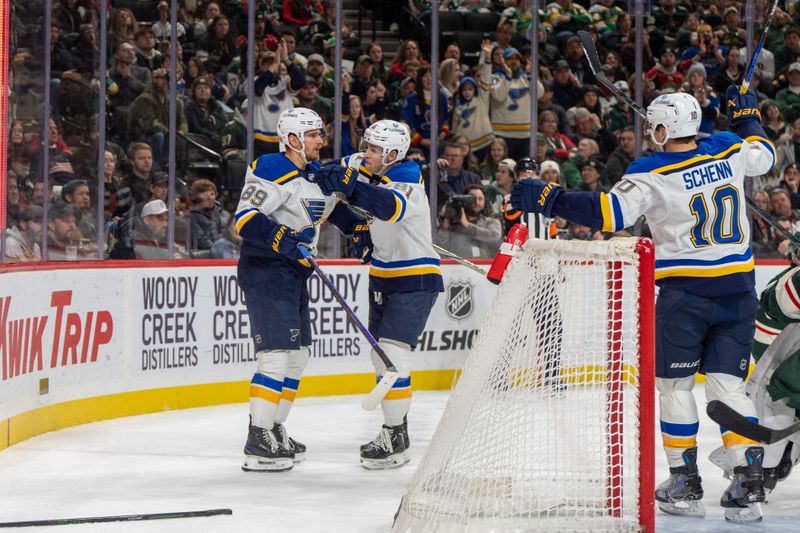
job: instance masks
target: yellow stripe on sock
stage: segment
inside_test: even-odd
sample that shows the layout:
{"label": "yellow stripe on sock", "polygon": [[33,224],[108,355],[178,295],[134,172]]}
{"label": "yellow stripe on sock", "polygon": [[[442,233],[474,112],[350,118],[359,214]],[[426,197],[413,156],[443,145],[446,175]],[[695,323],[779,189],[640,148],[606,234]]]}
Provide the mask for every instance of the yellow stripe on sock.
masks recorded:
{"label": "yellow stripe on sock", "polygon": [[250,388],[250,398],[258,398],[277,405],[280,404],[281,394],[271,390],[262,387],[251,385]]}
{"label": "yellow stripe on sock", "polygon": [[722,435],[722,439],[724,447],[728,448],[735,445],[759,445],[759,443],[755,441],[735,433],[731,432],[727,432]]}
{"label": "yellow stripe on sock", "polygon": [[697,443],[696,437],[682,438],[677,437],[673,437],[666,435],[662,434],[663,446],[667,448],[686,448],[695,447]]}
{"label": "yellow stripe on sock", "polygon": [[401,400],[413,397],[412,396],[412,390],[409,388],[405,389],[394,389],[390,390],[384,398],[386,400]]}

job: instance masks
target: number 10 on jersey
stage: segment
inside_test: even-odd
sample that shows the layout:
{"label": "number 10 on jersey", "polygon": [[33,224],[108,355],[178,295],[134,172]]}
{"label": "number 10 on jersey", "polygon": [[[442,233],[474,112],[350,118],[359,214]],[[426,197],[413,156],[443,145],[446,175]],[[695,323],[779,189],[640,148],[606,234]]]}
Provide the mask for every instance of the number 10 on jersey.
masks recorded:
{"label": "number 10 on jersey", "polygon": [[[709,223],[709,214],[706,196],[702,193],[695,194],[690,201],[690,209],[696,220],[691,232],[691,238],[693,245],[697,248],[709,246],[714,243],[719,244],[729,244],[742,242],[743,234],[741,229],[739,191],[732,185],[726,185],[715,188],[711,195],[711,202],[714,208],[714,219]],[[710,225],[710,231],[706,226]]]}

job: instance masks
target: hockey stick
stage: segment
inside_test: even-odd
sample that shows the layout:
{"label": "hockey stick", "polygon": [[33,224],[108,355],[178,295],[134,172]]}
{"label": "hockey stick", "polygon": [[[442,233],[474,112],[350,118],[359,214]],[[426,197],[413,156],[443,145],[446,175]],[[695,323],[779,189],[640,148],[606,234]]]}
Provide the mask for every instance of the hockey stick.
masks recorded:
{"label": "hockey stick", "polygon": [[605,87],[616,96],[622,100],[644,119],[647,119],[646,112],[643,108],[618,88],[608,79],[603,71],[594,41],[589,33],[583,30],[579,30],[577,34],[582,46],[590,68],[596,79]]}
{"label": "hockey stick", "polygon": [[9,522],[0,523],[0,528],[10,528],[65,525],[71,525],[93,523],[141,521],[151,520],[174,519],[197,517],[207,517],[221,515],[232,515],[232,509],[209,509],[211,510],[142,514],[88,517],[77,518],[55,519]]}
{"label": "hockey stick", "polygon": [[374,410],[383,399],[398,379],[399,373],[396,368],[368,329],[363,325],[330,279],[322,271],[309,249],[303,246],[298,247],[305,259],[312,265],[313,269],[330,291],[352,321],[364,336],[386,366],[387,370],[382,378],[362,402],[362,408],[369,410]]}
{"label": "hockey stick", "polygon": [[[622,100],[646,121],[646,111],[627,95],[613,85],[613,84],[605,75],[602,70],[594,42],[591,37],[586,31],[581,30],[577,32],[591,69],[597,80],[601,84]],[[778,222],[762,209],[749,197],[745,196],[745,200],[748,205],[754,211],[771,226],[785,237],[800,247],[800,241],[793,236],[790,232],[781,226]],[[750,67],[754,65],[758,54],[754,54]],[[774,10],[777,0],[769,14],[770,21]],[[749,85],[749,78],[743,82],[742,88],[745,82]],[[762,46],[762,41],[758,46]],[[760,47],[757,52],[760,53]]]}
{"label": "hockey stick", "polygon": [[454,253],[435,244],[433,244],[433,248],[441,255],[453,260],[459,264],[472,270],[482,276],[486,276],[486,271],[482,269],[478,266],[471,262],[459,256]]}
{"label": "hockey stick", "polygon": [[774,14],[778,4],[778,0],[774,0],[768,13],[763,31],[759,41],[755,49],[742,82],[740,89],[740,94],[742,95],[746,94],[749,88],[757,63],[759,57],[767,36],[771,23]]}
{"label": "hockey stick", "polygon": [[752,422],[729,406],[721,401],[717,400],[712,400],[707,407],[707,414],[713,421],[731,431],[750,439],[766,444],[772,444],[788,437],[800,430],[800,421],[796,422],[785,428],[781,429],[775,429],[766,427]]}

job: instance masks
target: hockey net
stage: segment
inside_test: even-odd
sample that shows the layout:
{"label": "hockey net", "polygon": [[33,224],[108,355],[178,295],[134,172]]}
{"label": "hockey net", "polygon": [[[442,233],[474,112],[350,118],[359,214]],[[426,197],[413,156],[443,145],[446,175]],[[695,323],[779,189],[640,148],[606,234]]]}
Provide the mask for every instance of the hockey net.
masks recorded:
{"label": "hockey net", "polygon": [[394,525],[394,532],[653,531],[654,366],[654,292],[652,243],[648,240],[629,238],[590,242],[530,240],[511,263],[445,409],[430,446],[403,499]]}

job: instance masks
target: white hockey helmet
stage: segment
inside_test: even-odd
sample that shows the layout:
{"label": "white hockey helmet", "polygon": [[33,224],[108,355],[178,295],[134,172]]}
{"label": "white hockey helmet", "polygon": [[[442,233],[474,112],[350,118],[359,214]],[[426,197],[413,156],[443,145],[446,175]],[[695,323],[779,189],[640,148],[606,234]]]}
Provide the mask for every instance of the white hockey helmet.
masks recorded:
{"label": "white hockey helmet", "polygon": [[[695,97],[687,93],[680,93],[662,94],[650,103],[647,109],[648,132],[655,144],[664,145],[668,139],[672,139],[696,136],[699,130],[702,112],[699,104]],[[664,126],[666,133],[665,140],[660,144],[653,137],[658,126]]]}
{"label": "white hockey helmet", "polygon": [[297,136],[302,146],[304,147],[304,135],[306,131],[319,130],[321,134],[324,138],[326,131],[325,126],[321,118],[315,111],[305,108],[299,107],[286,110],[282,112],[279,118],[277,126],[277,131],[280,141],[280,151],[285,152],[287,147],[299,152],[305,160],[305,154],[304,149],[297,150],[292,147],[289,142],[289,137],[292,133]]}
{"label": "white hockey helmet", "polygon": [[[368,144],[376,145],[381,148],[383,153],[381,162],[384,167],[393,162],[398,162],[405,158],[410,146],[410,134],[408,128],[402,123],[392,120],[385,120],[378,121],[367,128],[363,136],[360,149],[365,152]],[[397,151],[397,157],[391,162],[386,160],[392,151]]]}

